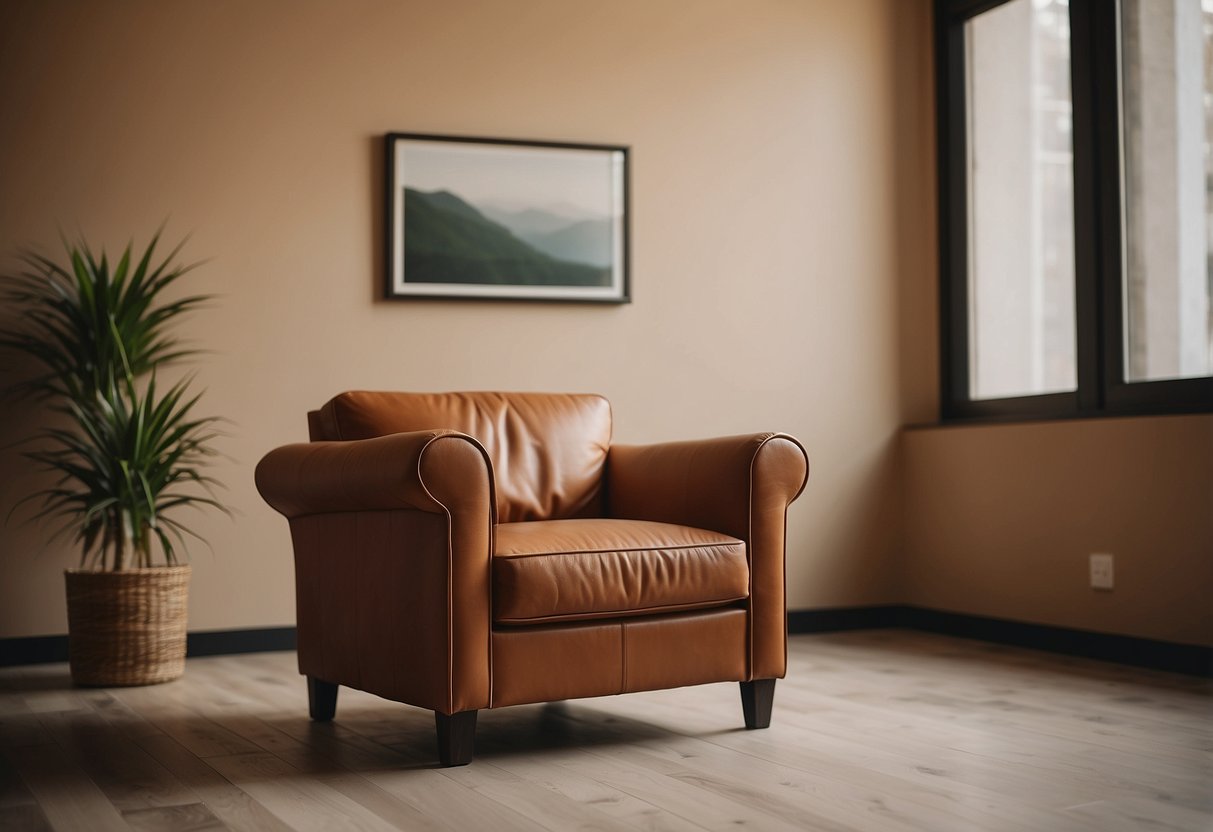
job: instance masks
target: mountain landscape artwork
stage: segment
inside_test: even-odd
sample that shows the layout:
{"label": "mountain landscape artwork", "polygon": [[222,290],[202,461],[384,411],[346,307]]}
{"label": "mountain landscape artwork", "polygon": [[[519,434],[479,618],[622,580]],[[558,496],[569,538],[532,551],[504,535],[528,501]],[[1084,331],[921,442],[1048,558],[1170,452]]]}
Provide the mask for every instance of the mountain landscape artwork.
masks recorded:
{"label": "mountain landscape artwork", "polygon": [[578,220],[546,208],[528,208],[514,212],[477,207],[449,190],[428,192],[404,188],[405,276],[408,281],[426,283],[510,284],[524,282],[536,285],[578,286],[609,286],[611,229],[608,219]]}
{"label": "mountain landscape artwork", "polygon": [[390,296],[477,297],[626,301],[626,148],[462,139],[394,134],[389,137],[390,292]]}

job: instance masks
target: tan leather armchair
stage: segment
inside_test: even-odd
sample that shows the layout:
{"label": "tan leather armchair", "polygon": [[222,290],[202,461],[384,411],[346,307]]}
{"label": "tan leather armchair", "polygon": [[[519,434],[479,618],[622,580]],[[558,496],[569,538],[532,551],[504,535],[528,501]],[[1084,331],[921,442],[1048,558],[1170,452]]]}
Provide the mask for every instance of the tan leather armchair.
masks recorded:
{"label": "tan leather armchair", "polygon": [[256,468],[257,487],[270,505],[289,519],[295,555],[299,668],[307,676],[311,718],[333,719],[339,684],[435,711],[441,763],[455,765],[470,763],[478,709],[739,680],[747,728],[768,727],[776,678],[786,669],[785,516],[807,478],[807,456],[795,438],[773,433],[644,446],[611,445],[611,407],[598,395],[347,392],[308,415],[312,443],[285,446],[269,453]]}

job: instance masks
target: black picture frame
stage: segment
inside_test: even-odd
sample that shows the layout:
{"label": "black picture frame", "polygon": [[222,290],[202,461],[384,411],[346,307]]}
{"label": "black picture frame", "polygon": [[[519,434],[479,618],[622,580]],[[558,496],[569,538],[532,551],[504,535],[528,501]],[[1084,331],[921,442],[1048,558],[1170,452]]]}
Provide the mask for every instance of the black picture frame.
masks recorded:
{"label": "black picture frame", "polygon": [[394,132],[385,135],[385,296],[390,299],[499,300],[622,304],[630,302],[630,215],[629,150],[628,146]]}

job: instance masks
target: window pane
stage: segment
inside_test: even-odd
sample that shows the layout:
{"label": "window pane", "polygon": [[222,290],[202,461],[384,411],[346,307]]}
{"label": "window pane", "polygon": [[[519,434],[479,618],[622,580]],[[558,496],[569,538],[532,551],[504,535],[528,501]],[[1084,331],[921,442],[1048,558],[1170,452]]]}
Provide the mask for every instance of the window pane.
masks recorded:
{"label": "window pane", "polygon": [[968,137],[968,264],[970,396],[976,400],[1074,390],[1076,386],[1072,147],[1068,3],[1063,0],[1013,0],[966,22]]}
{"label": "window pane", "polygon": [[1122,72],[1122,127],[1124,136],[1125,244],[1125,381],[1138,381],[1203,376],[1213,373],[1213,319],[1210,315],[1210,296],[1213,285],[1213,107],[1213,2],[1209,0],[1123,0],[1121,7]]}

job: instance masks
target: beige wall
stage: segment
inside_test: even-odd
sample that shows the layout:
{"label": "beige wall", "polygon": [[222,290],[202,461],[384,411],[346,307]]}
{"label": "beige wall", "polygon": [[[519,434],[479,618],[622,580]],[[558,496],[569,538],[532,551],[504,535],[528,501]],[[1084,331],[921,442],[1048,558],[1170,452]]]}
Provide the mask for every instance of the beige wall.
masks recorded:
{"label": "beige wall", "polygon": [[[1195,644],[1213,644],[1213,415],[1196,415],[912,429],[904,433],[907,578],[905,600],[930,608]],[[1115,590],[1108,592],[1089,589],[1088,554],[1107,552],[1115,556]]]}
{"label": "beige wall", "polygon": [[[632,442],[770,429],[788,430],[805,440],[813,459],[812,483],[790,517],[788,604],[797,608],[895,602],[901,518],[896,445],[898,426],[931,395],[900,384],[899,351],[929,356],[932,324],[899,312],[930,307],[898,293],[932,278],[928,2],[815,0],[458,0],[451,2],[55,2],[29,0],[0,6],[0,255],[30,243],[54,249],[58,225],[111,247],[144,239],[168,216],[170,238],[192,233],[186,254],[211,260],[197,272],[192,288],[221,294],[215,308],[194,318],[187,334],[216,353],[196,365],[205,409],[234,421],[216,475],[227,484],[236,519],[202,516],[195,525],[214,547],[195,551],[192,629],[280,626],[294,621],[288,528],[254,493],[251,470],[266,449],[305,437],[304,412],[343,388],[600,390],[614,401],[617,439]],[[617,143],[633,147],[633,304],[624,307],[380,301],[381,135],[390,130]],[[43,545],[45,530],[9,523],[0,530],[0,638],[65,631],[60,570],[74,559],[70,548]],[[14,450],[0,450],[0,512],[26,493],[37,479]],[[28,407],[4,405],[0,446],[28,432],[38,418]]]}
{"label": "beige wall", "polygon": [[[948,610],[1196,643],[1213,643],[1213,439],[1208,415],[910,430],[899,440],[899,426],[938,418],[931,62],[926,0],[684,0],[346,3],[208,2],[103,4],[29,1],[0,4],[0,257],[27,243],[54,248],[58,225],[112,246],[145,239],[166,216],[172,238],[193,232],[186,254],[212,260],[196,273],[195,288],[222,294],[216,308],[195,318],[187,333],[216,354],[196,366],[206,409],[234,420],[217,475],[227,483],[236,520],[202,516],[196,524],[215,549],[195,551],[192,629],[280,626],[293,621],[292,574],[286,526],[254,494],[251,469],[267,448],[305,436],[304,411],[346,388],[594,390],[613,399],[619,440],[642,441],[767,429],[789,430],[807,442],[814,463],[810,487],[790,515],[789,605],[801,608],[909,602]],[[620,143],[633,146],[633,304],[620,308],[473,303],[380,302],[380,135],[391,130]],[[0,527],[0,638],[65,631],[60,568],[73,562],[70,548],[45,546],[46,531],[12,522]],[[38,424],[31,408],[5,404],[0,421],[0,513],[37,479],[8,444]],[[1086,555],[1093,550],[1117,555],[1117,590],[1107,595],[1086,588]]]}
{"label": "beige wall", "polygon": [[[1201,415],[1058,421],[974,426],[931,426],[939,417],[938,292],[934,224],[903,202],[899,215],[901,247],[913,264],[930,262],[929,268],[906,268],[899,273],[900,396],[906,429],[901,439],[899,490],[905,517],[898,546],[897,597],[902,602],[940,610],[1194,644],[1213,645],[1213,416]],[[909,141],[927,140],[925,149],[902,149],[906,163],[897,171],[903,200],[918,199],[934,187],[913,177],[934,174],[931,124],[902,134]],[[1108,551],[1116,557],[1116,588],[1110,593],[1089,589],[1088,554]]]}

